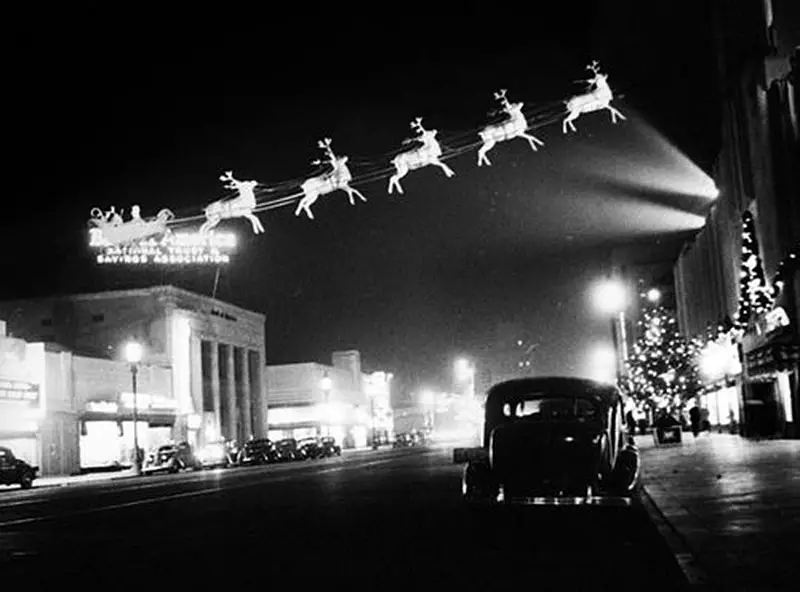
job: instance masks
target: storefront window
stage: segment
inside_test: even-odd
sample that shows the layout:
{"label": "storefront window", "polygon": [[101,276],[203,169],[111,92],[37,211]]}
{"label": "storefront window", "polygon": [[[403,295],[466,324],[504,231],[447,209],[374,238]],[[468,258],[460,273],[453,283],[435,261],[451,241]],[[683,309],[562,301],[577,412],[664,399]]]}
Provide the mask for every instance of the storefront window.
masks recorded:
{"label": "storefront window", "polygon": [[121,460],[121,441],[117,421],[85,421],[85,432],[80,438],[80,464],[82,468],[106,467],[119,464]]}

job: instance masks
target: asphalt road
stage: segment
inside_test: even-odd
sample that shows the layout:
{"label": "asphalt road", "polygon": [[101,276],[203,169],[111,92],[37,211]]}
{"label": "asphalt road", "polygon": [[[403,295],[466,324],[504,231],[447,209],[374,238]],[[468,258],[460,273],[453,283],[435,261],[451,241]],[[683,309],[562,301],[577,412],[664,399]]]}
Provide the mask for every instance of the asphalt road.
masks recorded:
{"label": "asphalt road", "polygon": [[468,508],[459,500],[460,466],[452,464],[449,448],[349,453],[342,458],[260,467],[227,469],[27,490],[0,489],[0,583],[35,589],[62,589],[68,584],[74,589],[235,589],[245,585],[276,589],[361,590],[435,589],[484,590],[680,590],[685,584],[677,564],[641,507],[562,507]]}

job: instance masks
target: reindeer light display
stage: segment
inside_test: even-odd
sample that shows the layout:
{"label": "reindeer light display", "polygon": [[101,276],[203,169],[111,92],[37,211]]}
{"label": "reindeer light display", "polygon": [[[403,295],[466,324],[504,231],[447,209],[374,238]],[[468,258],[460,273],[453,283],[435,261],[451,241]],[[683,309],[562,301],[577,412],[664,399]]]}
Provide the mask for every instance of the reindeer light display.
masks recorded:
{"label": "reindeer light display", "polygon": [[562,132],[567,134],[567,126],[573,131],[577,131],[573,121],[582,114],[604,109],[610,110],[612,123],[616,123],[618,118],[626,120],[625,116],[614,107],[609,104],[613,98],[613,94],[607,80],[608,75],[600,73],[599,64],[596,60],[585,68],[591,70],[594,75],[586,81],[590,86],[590,92],[575,96],[564,103],[569,113],[562,123]]}
{"label": "reindeer light display", "polygon": [[488,151],[492,149],[498,142],[519,138],[525,138],[533,150],[537,151],[537,144],[544,145],[541,140],[527,133],[528,123],[522,111],[524,103],[510,103],[506,97],[507,89],[502,89],[494,94],[494,98],[500,101],[502,111],[508,115],[503,122],[485,127],[479,134],[483,143],[478,152],[478,166],[491,164],[487,156]]}
{"label": "reindeer light display", "polygon": [[[343,190],[347,193],[350,204],[355,205],[354,195],[358,197],[363,201],[367,201],[363,194],[349,185],[352,180],[352,176],[347,166],[348,156],[337,157],[331,149],[331,138],[326,138],[318,143],[318,147],[325,151],[326,161],[333,169],[328,172],[311,178],[305,181],[301,186],[304,196],[300,201],[295,211],[297,217],[303,210],[311,220],[315,219],[310,209],[320,196],[339,190]],[[322,164],[321,160],[315,160],[313,164],[317,165]]]}
{"label": "reindeer light display", "polygon": [[226,182],[226,189],[234,189],[238,191],[238,196],[232,199],[215,201],[205,208],[205,213],[207,220],[200,228],[200,234],[205,233],[213,229],[223,219],[242,217],[247,218],[251,223],[254,233],[262,233],[264,229],[258,217],[252,213],[256,205],[254,190],[258,183],[254,181],[239,181],[232,176],[232,171],[227,171],[219,177],[221,181]]}
{"label": "reindeer light display", "polygon": [[422,146],[400,153],[391,162],[395,167],[396,173],[392,175],[389,182],[388,193],[391,194],[393,187],[397,189],[398,193],[402,194],[403,190],[399,182],[409,171],[432,165],[439,167],[445,174],[449,178],[455,175],[454,171],[438,159],[442,154],[442,150],[436,138],[439,130],[425,130],[422,125],[422,118],[418,117],[409,125],[419,135],[415,138],[404,139],[403,144],[409,144],[413,142],[420,142]]}

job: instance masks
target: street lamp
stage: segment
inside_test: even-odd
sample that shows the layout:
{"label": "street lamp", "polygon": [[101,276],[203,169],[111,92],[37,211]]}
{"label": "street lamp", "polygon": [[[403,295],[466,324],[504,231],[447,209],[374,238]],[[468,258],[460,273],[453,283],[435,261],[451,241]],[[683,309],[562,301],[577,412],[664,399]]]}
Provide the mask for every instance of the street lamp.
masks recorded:
{"label": "street lamp", "polygon": [[143,355],[143,348],[138,342],[133,341],[126,344],[125,349],[125,357],[130,366],[132,377],[133,411],[134,460],[134,468],[137,475],[141,475],[141,460],[139,452],[138,435],[138,412],[137,389],[137,380],[138,366],[142,359]]}
{"label": "street lamp", "polygon": [[455,372],[456,380],[460,383],[467,383],[467,394],[474,397],[475,393],[475,367],[470,361],[465,358],[460,358],[456,360],[455,367]]}
{"label": "street lamp", "polygon": [[594,305],[601,313],[614,315],[615,321],[617,326],[618,344],[620,350],[619,367],[620,376],[625,374],[625,365],[628,359],[628,352],[626,322],[626,309],[629,304],[629,296],[628,291],[624,283],[616,279],[606,279],[596,284],[593,294]]}
{"label": "street lamp", "polygon": [[329,416],[328,418],[329,410],[329,399],[332,386],[332,380],[326,372],[320,382],[320,386],[323,391],[324,397],[324,403],[323,408],[325,411],[325,416],[324,420],[325,426],[325,436],[330,436]]}
{"label": "street lamp", "polygon": [[421,392],[420,401],[425,411],[427,428],[434,429],[436,396],[434,392],[430,389],[426,389]]}
{"label": "street lamp", "polygon": [[661,291],[656,288],[650,288],[646,294],[647,299],[652,303],[658,303],[661,298]]}
{"label": "street lamp", "polygon": [[603,345],[599,345],[594,348],[590,362],[592,378],[597,381],[604,382],[613,383],[615,373],[614,368],[617,364],[616,354],[614,350],[611,346]]}

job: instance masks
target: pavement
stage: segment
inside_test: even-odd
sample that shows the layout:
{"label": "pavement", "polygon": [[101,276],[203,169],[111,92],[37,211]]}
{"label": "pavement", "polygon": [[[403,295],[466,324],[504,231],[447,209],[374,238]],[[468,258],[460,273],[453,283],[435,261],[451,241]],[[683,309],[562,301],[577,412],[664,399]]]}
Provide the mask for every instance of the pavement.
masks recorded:
{"label": "pavement", "polygon": [[691,585],[697,589],[746,591],[785,590],[798,589],[800,574],[798,547],[800,543],[800,440],[750,440],[731,434],[703,433],[696,439],[689,433],[684,433],[682,445],[655,446],[652,436],[636,436],[642,455],[642,477],[644,502],[654,522],[667,542]]}
{"label": "pavement", "polygon": [[642,507],[471,507],[460,498],[461,466],[453,463],[451,447],[350,452],[339,457],[314,461],[88,482],[72,487],[7,488],[0,491],[0,575],[5,586],[47,590],[79,585],[82,590],[173,589],[221,589],[280,587],[307,590],[367,589],[462,590],[630,590],[667,590],[674,592],[685,588],[685,578],[666,544]]}

